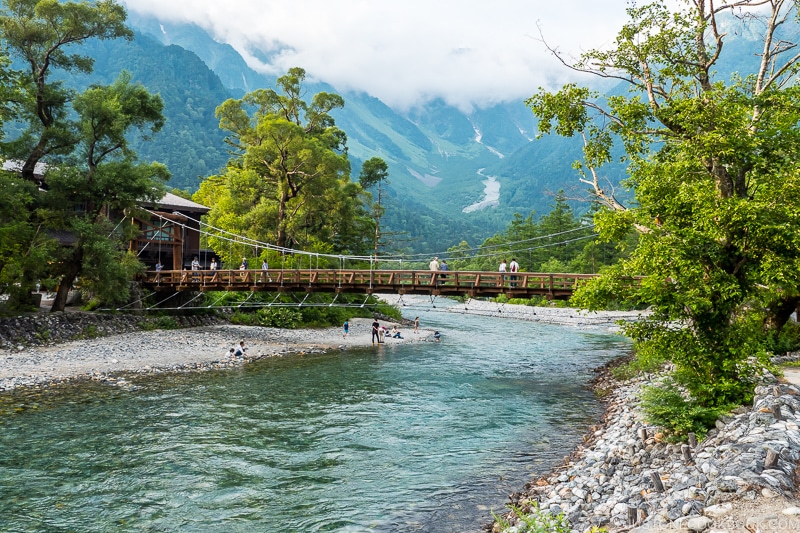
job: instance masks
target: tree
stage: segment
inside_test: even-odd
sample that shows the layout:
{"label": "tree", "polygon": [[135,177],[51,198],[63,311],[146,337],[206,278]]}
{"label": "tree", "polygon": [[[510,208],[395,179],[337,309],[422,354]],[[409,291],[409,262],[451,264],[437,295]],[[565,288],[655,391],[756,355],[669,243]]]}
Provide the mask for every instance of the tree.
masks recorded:
{"label": "tree", "polygon": [[[748,400],[755,371],[751,356],[764,354],[764,328],[779,328],[800,299],[800,181],[796,164],[800,147],[800,89],[793,81],[798,71],[798,56],[785,28],[797,14],[796,0],[739,0],[718,4],[700,0],[686,0],[683,9],[672,11],[660,3],[627,9],[630,21],[624,25],[611,49],[586,52],[577,63],[563,63],[573,69],[620,82],[630,91],[605,97],[571,83],[553,93],[541,90],[527,102],[539,118],[539,132],[584,136],[584,160],[575,166],[606,208],[594,217],[603,238],[617,240],[633,226],[640,232],[639,243],[632,255],[610,274],[587,288],[579,301],[592,308],[603,304],[596,296],[609,287],[609,277],[646,276],[632,295],[653,310],[649,318],[627,328],[641,358],[672,358],[678,382],[688,390],[694,404],[713,409]],[[635,191],[635,201],[627,207],[601,185],[600,167],[612,160],[615,143],[621,143],[630,169],[627,185]],[[737,46],[740,61],[744,34],[759,36],[750,72],[734,72],[724,80],[726,51]]]}
{"label": "tree", "polygon": [[[18,73],[18,92],[9,102],[19,123],[26,129],[3,145],[5,154],[22,161],[20,177],[36,187],[26,187],[9,178],[20,196],[8,200],[22,207],[24,221],[18,219],[18,267],[8,272],[17,272],[11,299],[12,308],[28,305],[24,300],[38,278],[58,278],[59,288],[52,310],[63,310],[68,292],[79,275],[82,287],[112,302],[127,297],[132,272],[140,266],[136,258],[124,254],[124,236],[130,226],[113,223],[111,218],[123,215],[139,201],[159,197],[168,174],[162,164],[139,164],[128,143],[137,129],[146,137],[163,126],[161,99],[132,82],[126,73],[111,87],[91,87],[79,95],[51,77],[55,71],[90,73],[94,60],[71,50],[90,39],[130,38],[134,33],[124,25],[126,17],[124,8],[112,0],[65,2],[54,0],[7,0],[0,16],[0,36],[9,53],[24,64],[24,70]],[[69,247],[56,246],[50,235],[58,235],[72,243]],[[15,303],[14,292],[19,294],[20,301]]]}
{"label": "tree", "polygon": [[[350,181],[345,133],[337,128],[329,112],[345,105],[340,95],[322,92],[315,94],[309,103],[302,99],[305,70],[294,68],[277,80],[278,90],[266,89],[254,91],[239,100],[229,99],[217,108],[221,128],[229,132],[226,141],[231,148],[232,157],[224,175],[211,177],[202,183],[194,198],[212,207],[209,218],[212,225],[264,242],[273,242],[282,249],[299,246],[321,252],[334,251],[338,253],[363,249],[372,229],[361,205],[360,187]],[[215,250],[224,257],[232,254],[232,246],[222,239],[210,238]]]}
{"label": "tree", "polygon": [[8,295],[8,307],[12,310],[28,310],[35,305],[30,291],[38,279],[46,276],[48,265],[57,247],[47,235],[44,226],[31,217],[38,194],[35,184],[21,178],[17,172],[1,171],[0,176],[0,294]]}
{"label": "tree", "polygon": [[[46,268],[47,260],[52,249],[41,225],[34,222],[30,216],[38,193],[33,183],[20,179],[18,173],[10,169],[6,171],[0,171],[0,294],[8,295],[8,305],[13,309],[26,309],[34,304],[29,293],[32,286]],[[14,103],[22,100],[21,86],[23,78],[20,73],[10,68],[10,60],[4,53],[0,53],[0,141],[4,135],[4,124],[14,116]]]}
{"label": "tree", "polygon": [[49,154],[69,154],[77,141],[68,105],[73,93],[60,82],[48,79],[53,69],[91,73],[93,61],[90,57],[67,51],[73,46],[92,39],[132,38],[133,32],[125,26],[126,13],[123,7],[113,0],[62,2],[58,0],[4,0],[5,8],[0,15],[0,30],[4,44],[12,54],[22,59],[27,66],[27,75],[22,87],[25,96],[18,107],[20,117],[29,127],[10,148],[13,154],[24,159],[21,174],[25,179],[36,181],[36,165]]}
{"label": "tree", "polygon": [[381,243],[381,236],[380,221],[386,209],[382,206],[382,184],[388,184],[388,166],[384,160],[377,157],[373,157],[364,162],[359,178],[359,183],[364,190],[368,190],[375,187],[377,195],[376,201],[371,205],[371,213],[375,224],[374,247],[374,256],[377,258],[379,254],[379,246]]}
{"label": "tree", "polygon": [[[543,257],[542,263],[548,262],[552,265],[561,264],[565,268],[568,261],[578,254],[582,246],[580,241],[573,240],[578,234],[569,232],[581,227],[581,223],[575,216],[573,210],[567,201],[563,190],[559,190],[549,213],[541,217],[538,226],[539,234],[543,236],[551,236],[538,242]],[[555,271],[551,269],[546,271]]]}
{"label": "tree", "polygon": [[127,283],[140,266],[134,257],[126,256],[123,245],[132,237],[125,232],[117,233],[114,217],[131,212],[139,202],[162,198],[164,190],[163,183],[170,177],[166,168],[158,163],[140,163],[128,146],[130,138],[137,129],[145,136],[158,131],[163,123],[163,103],[158,95],[151,95],[142,85],[132,84],[128,73],[124,72],[112,86],[92,86],[74,100],[74,109],[78,116],[77,143],[67,164],[56,166],[46,174],[48,189],[45,201],[56,224],[54,229],[68,229],[74,237],[74,243],[60,254],[57,271],[61,281],[51,310],[60,311],[65,307],[69,290],[79,275],[84,288],[98,295],[105,301],[117,301],[128,296]]}

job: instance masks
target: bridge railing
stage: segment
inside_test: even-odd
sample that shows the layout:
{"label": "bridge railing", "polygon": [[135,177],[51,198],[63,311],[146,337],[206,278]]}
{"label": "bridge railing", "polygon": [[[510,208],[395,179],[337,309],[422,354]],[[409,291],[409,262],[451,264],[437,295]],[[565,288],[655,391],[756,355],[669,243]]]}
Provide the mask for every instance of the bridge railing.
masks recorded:
{"label": "bridge railing", "polygon": [[305,286],[312,290],[316,288],[329,290],[365,288],[377,292],[401,292],[407,290],[436,288],[444,292],[455,292],[468,289],[532,290],[540,292],[572,291],[587,280],[596,276],[591,274],[545,273],[535,273],[525,272],[509,273],[474,271],[455,271],[437,272],[413,270],[373,270],[305,269],[287,270],[213,270],[150,271],[145,274],[144,283],[153,286],[171,287],[176,289],[237,290],[278,289],[282,287],[296,290]]}

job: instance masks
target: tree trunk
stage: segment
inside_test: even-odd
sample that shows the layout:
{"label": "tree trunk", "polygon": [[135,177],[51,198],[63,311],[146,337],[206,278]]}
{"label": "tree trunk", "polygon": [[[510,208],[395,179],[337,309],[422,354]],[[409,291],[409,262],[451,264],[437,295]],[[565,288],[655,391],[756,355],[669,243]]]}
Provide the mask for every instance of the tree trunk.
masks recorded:
{"label": "tree trunk", "polygon": [[21,170],[21,174],[24,179],[34,182],[38,185],[42,185],[43,182],[41,178],[35,176],[35,172],[36,166],[43,156],[45,150],[46,142],[44,136],[32,151],[26,160]]}
{"label": "tree trunk", "polygon": [[278,215],[276,237],[276,245],[282,248],[286,247],[287,238],[286,229],[286,206],[290,197],[285,190],[281,190],[280,194],[278,210]]}
{"label": "tree trunk", "polygon": [[792,314],[797,309],[800,302],[800,296],[782,299],[768,307],[766,316],[764,322],[764,328],[768,331],[774,331],[776,334],[780,332]]}
{"label": "tree trunk", "polygon": [[76,280],[81,270],[82,254],[80,248],[74,248],[66,266],[66,270],[62,276],[50,311],[55,312],[64,311],[67,303],[69,293],[75,280]]}

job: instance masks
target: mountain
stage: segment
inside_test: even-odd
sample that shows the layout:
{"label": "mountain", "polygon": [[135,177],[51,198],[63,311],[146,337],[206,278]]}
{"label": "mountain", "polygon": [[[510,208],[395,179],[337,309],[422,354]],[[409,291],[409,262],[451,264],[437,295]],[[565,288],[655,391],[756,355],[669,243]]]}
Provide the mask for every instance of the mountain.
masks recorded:
{"label": "mountain", "polygon": [[[407,113],[398,113],[376,98],[360,92],[341,92],[326,84],[307,84],[309,95],[320,91],[337,92],[345,98],[345,107],[333,113],[337,125],[347,133],[353,180],[358,176],[363,161],[374,156],[383,158],[389,166],[389,182],[383,222],[386,231],[406,234],[395,246],[417,252],[440,251],[463,240],[475,245],[503,228],[515,213],[546,213],[553,198],[549,193],[578,183],[570,162],[578,158],[580,147],[574,140],[550,137],[532,143],[536,121],[522,101],[479,109],[467,114],[438,100]],[[137,34],[132,41],[95,41],[88,44],[87,53],[96,59],[93,76],[67,80],[78,88],[92,83],[112,81],[123,68],[152,91],[160,94],[165,102],[166,125],[153,142],[134,146],[143,159],[162,161],[172,170],[172,186],[195,191],[202,179],[223,169],[229,157],[213,110],[227,98],[237,98],[257,88],[274,87],[275,77],[254,71],[230,45],[219,43],[197,25],[165,22],[130,14],[129,22]]]}
{"label": "mountain", "polygon": [[214,115],[216,107],[232,95],[219,78],[196,54],[176,45],[165,46],[156,40],[137,32],[133,40],[90,41],[85,44],[85,53],[95,59],[93,74],[62,75],[68,85],[80,90],[91,84],[107,84],[113,82],[122,70],[130,71],[134,82],[140,82],[152,92],[160,95],[164,102],[165,126],[150,142],[134,141],[132,146],[143,160],[159,161],[167,165],[172,173],[171,186],[196,191],[202,179],[223,169],[228,159],[223,140],[224,136]]}

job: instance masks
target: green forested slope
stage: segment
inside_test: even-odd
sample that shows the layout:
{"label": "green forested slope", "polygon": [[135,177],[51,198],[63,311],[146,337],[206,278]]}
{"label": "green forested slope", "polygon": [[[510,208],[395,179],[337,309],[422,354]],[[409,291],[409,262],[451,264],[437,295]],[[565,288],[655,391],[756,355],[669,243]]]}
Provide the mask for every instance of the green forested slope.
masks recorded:
{"label": "green forested slope", "polygon": [[[514,213],[546,212],[553,197],[547,194],[576,181],[569,163],[576,158],[568,143],[560,139],[531,143],[535,124],[532,115],[522,102],[497,105],[466,114],[438,100],[404,114],[396,112],[376,98],[363,93],[343,93],[346,107],[333,113],[338,126],[346,132],[354,179],[363,160],[380,156],[390,165],[389,197],[385,222],[388,231],[406,235],[396,239],[396,246],[414,251],[437,251],[464,240],[477,243],[506,226]],[[164,98],[166,124],[154,143],[135,145],[142,159],[163,161],[173,174],[171,186],[196,191],[202,178],[218,173],[229,157],[213,110],[224,101],[260,87],[271,87],[275,80],[252,70],[231,46],[215,41],[199,27],[185,24],[164,24],[154,20],[134,16],[129,20],[137,31],[134,41],[91,42],[86,49],[97,60],[92,80],[109,82],[123,69],[130,71],[135,79]],[[485,176],[494,175],[501,185],[501,205],[463,214],[463,208],[483,199]],[[309,85],[309,90],[337,92],[335,88],[321,84]],[[68,81],[76,86],[87,83],[83,77]]]}

